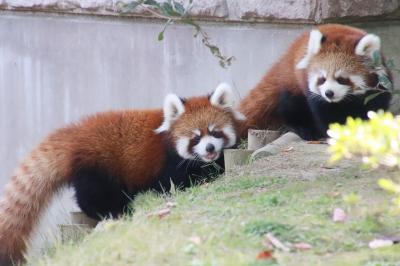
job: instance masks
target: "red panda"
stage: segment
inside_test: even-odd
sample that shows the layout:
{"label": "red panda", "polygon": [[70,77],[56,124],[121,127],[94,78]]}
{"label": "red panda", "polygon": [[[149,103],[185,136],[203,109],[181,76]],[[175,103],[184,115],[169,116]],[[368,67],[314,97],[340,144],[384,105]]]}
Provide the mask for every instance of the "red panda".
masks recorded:
{"label": "red panda", "polygon": [[[247,119],[241,130],[241,135],[245,136],[248,128],[257,128],[261,129],[279,127],[283,125],[296,133],[305,140],[314,140],[327,137],[326,132],[329,124],[335,122],[344,123],[348,116],[357,117],[367,120],[367,112],[371,110],[388,109],[391,98],[392,77],[383,60],[375,60],[382,57],[380,50],[381,46],[379,37],[356,28],[348,26],[333,24],[326,24],[303,34],[293,42],[287,51],[240,103],[239,111],[243,113]],[[381,83],[382,78],[387,81]],[[376,97],[369,97],[375,93]],[[367,97],[372,99],[367,101]]]}
{"label": "red panda", "polygon": [[179,186],[187,186],[191,184],[190,177],[195,178],[204,174],[205,169],[213,167],[212,163],[216,163],[223,169],[222,149],[235,145],[237,138],[238,121],[245,119],[243,115],[233,108],[233,94],[228,84],[220,84],[210,96],[181,99],[172,93],[165,98],[163,110],[130,110],[101,113],[85,118],[79,122],[58,130],[48,136],[19,166],[6,187],[0,206],[0,265],[22,260],[27,245],[26,241],[38,220],[39,216],[52,196],[63,186],[71,184],[76,192],[76,200],[82,211],[91,217],[98,219],[107,216],[116,216],[122,213],[130,201],[139,191],[153,189],[161,191],[168,190],[171,182]]}

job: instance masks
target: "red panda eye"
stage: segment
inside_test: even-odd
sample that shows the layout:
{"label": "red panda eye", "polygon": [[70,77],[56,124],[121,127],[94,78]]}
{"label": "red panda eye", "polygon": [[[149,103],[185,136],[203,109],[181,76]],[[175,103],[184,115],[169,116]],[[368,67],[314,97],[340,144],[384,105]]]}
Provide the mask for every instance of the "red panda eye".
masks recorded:
{"label": "red panda eye", "polygon": [[348,78],[338,77],[337,80],[338,83],[342,85],[348,85],[350,84],[350,80]]}
{"label": "red panda eye", "polygon": [[220,131],[213,131],[209,134],[212,136],[216,138],[223,138],[224,136],[224,134]]}
{"label": "red panda eye", "polygon": [[193,146],[198,144],[200,142],[201,138],[200,136],[195,136],[192,140],[192,142]]}
{"label": "red panda eye", "polygon": [[327,78],[322,77],[320,78],[318,78],[317,83],[317,85],[321,85],[325,83],[326,79]]}

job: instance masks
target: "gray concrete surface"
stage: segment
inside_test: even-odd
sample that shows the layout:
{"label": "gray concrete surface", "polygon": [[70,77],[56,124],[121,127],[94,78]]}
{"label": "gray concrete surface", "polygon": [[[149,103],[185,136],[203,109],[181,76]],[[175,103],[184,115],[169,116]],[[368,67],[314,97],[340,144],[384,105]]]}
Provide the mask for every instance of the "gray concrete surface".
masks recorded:
{"label": "gray concrete surface", "polygon": [[[205,24],[205,29],[226,55],[233,55],[237,58],[229,69],[222,69],[216,60],[202,44],[200,40],[193,38],[193,29],[187,26],[178,25],[168,28],[163,42],[157,42],[157,35],[163,24],[130,19],[118,19],[110,17],[92,17],[18,13],[2,13],[0,16],[0,160],[2,164],[0,171],[0,193],[18,162],[47,134],[52,130],[93,112],[115,109],[157,107],[161,106],[164,95],[168,92],[175,92],[182,96],[186,96],[211,92],[219,82],[226,81],[233,84],[239,98],[255,85],[265,72],[282,53],[296,36],[308,26],[298,25],[260,24],[255,25],[217,24]],[[394,58],[400,67],[400,23],[375,24],[358,25],[380,35],[388,58]],[[54,231],[55,224],[66,219],[65,212],[73,207],[70,194],[66,193],[58,198],[45,218],[36,243],[42,243],[48,236],[44,231]]]}
{"label": "gray concrete surface", "polygon": [[[345,19],[349,21],[393,19],[399,19],[400,15],[400,0],[359,0],[355,1],[343,0],[254,0],[195,0],[191,3],[187,0],[175,0],[184,6],[190,16],[206,20],[229,21],[252,21],[294,23],[298,22],[313,23],[319,23],[332,20],[339,21]],[[31,0],[0,0],[0,9],[7,10],[42,11],[75,14],[90,14],[116,16],[151,17],[151,15],[146,9],[139,7],[128,11],[123,8],[124,3],[130,3],[134,0]],[[167,1],[165,0],[157,0],[158,3]]]}

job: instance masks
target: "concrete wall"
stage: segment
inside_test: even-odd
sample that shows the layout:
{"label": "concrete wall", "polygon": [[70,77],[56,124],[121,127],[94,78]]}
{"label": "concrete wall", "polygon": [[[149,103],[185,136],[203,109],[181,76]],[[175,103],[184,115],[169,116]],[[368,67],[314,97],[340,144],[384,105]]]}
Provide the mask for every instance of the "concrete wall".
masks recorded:
{"label": "concrete wall", "polygon": [[[182,96],[186,96],[211,92],[220,81],[228,81],[234,85],[238,98],[254,86],[265,72],[282,53],[296,36],[310,26],[298,25],[258,24],[206,24],[205,29],[222,50],[224,54],[236,56],[236,60],[230,68],[222,69],[216,60],[202,44],[200,40],[192,37],[193,31],[191,27],[178,25],[167,28],[164,42],[159,42],[155,39],[163,24],[141,20],[104,17],[65,16],[61,15],[18,13],[1,13],[0,20],[0,159],[2,163],[0,170],[0,192],[16,165],[44,136],[54,129],[90,113],[112,109],[160,107],[164,96],[168,92],[175,92]],[[388,58],[393,58],[400,66],[400,22],[374,24],[359,24],[357,25],[380,35]],[[49,236],[44,231],[54,230],[56,223],[66,219],[65,211],[73,208],[70,193],[64,193],[52,206],[51,211],[46,217],[36,243]]]}
{"label": "concrete wall", "polygon": [[[195,0],[191,3],[187,0],[174,0],[183,4],[190,16],[197,19],[219,21],[238,21],[243,22],[256,21],[260,22],[307,23],[320,23],[330,21],[358,21],[399,19],[400,15],[400,0],[295,0],[220,0]],[[0,9],[7,10],[40,11],[76,14],[91,14],[113,16],[144,17],[155,17],[148,10],[140,6],[132,10],[128,10],[124,8],[124,4],[133,2],[133,0],[14,0],[0,0]],[[164,2],[167,0],[157,0],[157,2]]]}

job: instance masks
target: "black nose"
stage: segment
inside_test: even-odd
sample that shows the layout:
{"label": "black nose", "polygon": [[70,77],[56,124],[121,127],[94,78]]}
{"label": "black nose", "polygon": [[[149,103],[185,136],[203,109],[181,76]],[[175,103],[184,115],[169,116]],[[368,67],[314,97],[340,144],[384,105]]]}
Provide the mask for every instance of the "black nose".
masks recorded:
{"label": "black nose", "polygon": [[326,97],[330,98],[329,99],[333,97],[334,96],[334,92],[331,90],[327,90],[325,93]]}
{"label": "black nose", "polygon": [[209,143],[208,145],[207,143],[206,150],[208,152],[214,152],[215,150],[215,146],[213,144]]}

